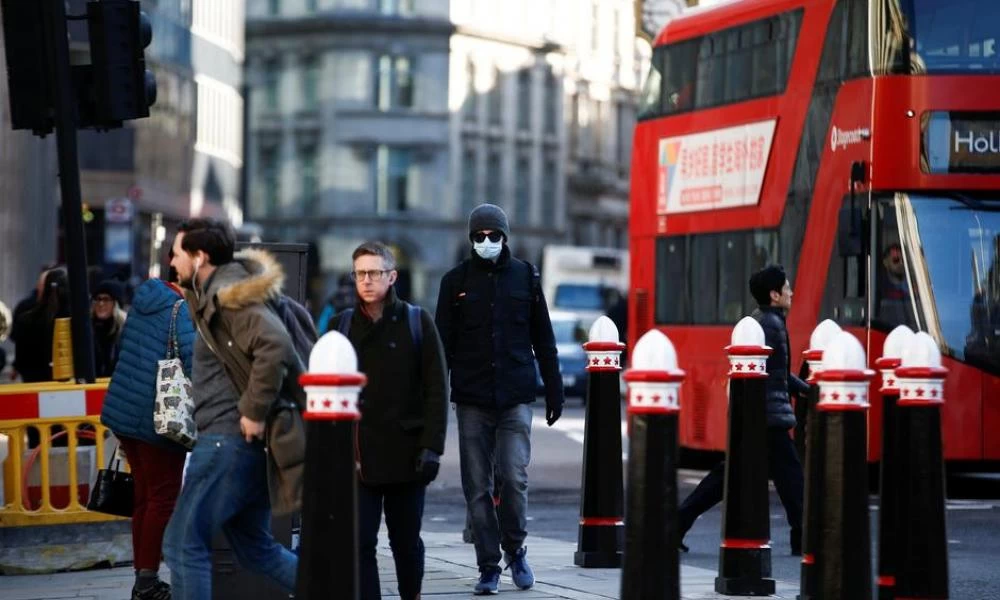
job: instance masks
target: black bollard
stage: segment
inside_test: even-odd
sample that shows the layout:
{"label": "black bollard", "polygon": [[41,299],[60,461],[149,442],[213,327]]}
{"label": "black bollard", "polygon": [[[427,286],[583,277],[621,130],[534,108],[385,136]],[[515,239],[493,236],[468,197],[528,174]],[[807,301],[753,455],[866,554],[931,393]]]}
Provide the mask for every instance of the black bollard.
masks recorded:
{"label": "black bollard", "polygon": [[629,385],[628,398],[628,412],[630,423],[629,453],[625,519],[625,542],[621,580],[621,600],[680,600],[680,565],[678,551],[679,535],[677,517],[677,481],[679,390],[685,374],[677,368],[676,353],[669,339],[659,330],[651,330],[640,339],[633,351],[632,368],[623,375]]}
{"label": "black bollard", "polygon": [[833,320],[825,320],[819,324],[810,336],[810,349],[803,354],[809,367],[808,382],[811,387],[806,399],[807,404],[805,432],[806,436],[802,555],[800,570],[800,590],[797,600],[810,600],[814,597],[817,581],[815,563],[815,555],[822,523],[820,508],[823,496],[822,481],[822,466],[825,453],[824,440],[818,419],[816,406],[818,401],[819,391],[816,376],[822,368],[823,349],[842,330]]}
{"label": "black bollard", "polygon": [[902,364],[895,372],[899,388],[897,441],[899,512],[895,522],[901,525],[895,531],[898,551],[896,567],[896,599],[901,600],[945,599],[949,597],[944,477],[940,410],[944,401],[944,382],[948,371],[941,367],[940,355],[935,342],[927,333],[918,332],[903,353]]}
{"label": "black bollard", "polygon": [[900,366],[902,350],[912,342],[913,333],[907,326],[899,326],[888,336],[883,347],[883,357],[875,362],[882,376],[881,394],[882,398],[882,438],[881,442],[880,491],[878,562],[876,583],[879,600],[895,600],[895,574],[899,550],[896,536],[899,496],[898,482],[899,472],[897,432],[898,428],[897,406],[899,391],[894,370]]}
{"label": "black bollard", "polygon": [[766,361],[772,350],[764,345],[764,333],[758,322],[747,316],[733,329],[732,345],[725,348],[730,362],[729,383],[729,421],[725,470],[725,481],[722,526],[722,538],[719,557],[719,574],[715,581],[715,592],[726,595],[770,595],[775,593],[775,582],[771,577],[771,562],[766,415]]}
{"label": "black bollard", "polygon": [[866,369],[865,351],[856,337],[841,331],[824,351],[822,371],[816,375],[820,387],[817,408],[817,428],[824,437],[824,453],[821,459],[821,477],[822,495],[813,497],[821,521],[815,548],[816,585],[813,597],[822,600],[871,600],[870,530],[868,506],[867,445],[867,418],[869,382],[874,373]]}
{"label": "black bollard", "polygon": [[584,346],[588,359],[588,385],[585,427],[581,507],[577,550],[574,556],[574,565],[587,568],[616,568],[621,566],[624,531],[623,504],[622,449],[620,379],[620,356],[626,345],[620,343],[617,328],[607,316],[601,316],[590,329],[589,341]]}
{"label": "black bollard", "polygon": [[[297,579],[296,598],[304,600],[324,600],[331,598],[354,600],[359,599],[358,501],[355,459],[355,428],[360,416],[358,408],[358,395],[367,378],[356,370],[356,354],[347,339],[337,332],[329,332],[318,341],[310,359],[310,373],[300,375],[300,382],[306,390],[308,398],[304,416],[307,426],[307,435],[300,550]],[[348,367],[346,373],[336,373],[338,365]],[[317,369],[317,362],[330,368]],[[317,352],[324,357],[317,361]],[[330,374],[317,373],[318,369]]]}

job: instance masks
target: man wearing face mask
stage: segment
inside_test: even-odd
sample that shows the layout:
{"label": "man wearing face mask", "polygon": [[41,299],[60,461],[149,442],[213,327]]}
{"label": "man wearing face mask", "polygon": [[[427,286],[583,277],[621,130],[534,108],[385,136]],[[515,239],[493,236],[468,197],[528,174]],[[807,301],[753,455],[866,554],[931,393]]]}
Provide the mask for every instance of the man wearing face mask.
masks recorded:
{"label": "man wearing face mask", "polygon": [[[442,278],[435,319],[445,348],[451,383],[451,400],[455,403],[458,423],[460,463],[463,489],[471,519],[480,578],[474,592],[479,595],[498,593],[501,551],[517,588],[532,588],[535,580],[526,560],[527,467],[530,459],[531,404],[535,399],[535,359],[545,385],[546,421],[551,427],[561,415],[564,397],[553,330],[535,266],[513,257],[507,244],[510,232],[507,216],[497,205],[481,204],[469,216],[469,237],[473,247],[471,255]],[[500,478],[498,511],[493,503],[494,469]]]}

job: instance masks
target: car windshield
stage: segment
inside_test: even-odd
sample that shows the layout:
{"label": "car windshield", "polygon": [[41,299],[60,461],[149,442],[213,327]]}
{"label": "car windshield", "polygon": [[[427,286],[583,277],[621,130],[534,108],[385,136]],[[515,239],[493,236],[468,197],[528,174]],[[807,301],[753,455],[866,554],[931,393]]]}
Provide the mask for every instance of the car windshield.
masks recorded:
{"label": "car windshield", "polygon": [[591,310],[600,311],[605,309],[605,303],[603,289],[600,285],[592,284],[560,284],[556,287],[554,305],[558,308],[572,310]]}
{"label": "car windshield", "polygon": [[577,320],[557,319],[552,321],[553,330],[556,343],[564,344],[569,343],[577,343],[580,341],[576,338],[577,326]]}
{"label": "car windshield", "polygon": [[897,194],[892,198],[880,201],[879,250],[872,324],[886,330],[900,324],[928,332],[939,342],[942,353],[994,372],[1000,372],[1000,196],[935,196],[911,194]]}

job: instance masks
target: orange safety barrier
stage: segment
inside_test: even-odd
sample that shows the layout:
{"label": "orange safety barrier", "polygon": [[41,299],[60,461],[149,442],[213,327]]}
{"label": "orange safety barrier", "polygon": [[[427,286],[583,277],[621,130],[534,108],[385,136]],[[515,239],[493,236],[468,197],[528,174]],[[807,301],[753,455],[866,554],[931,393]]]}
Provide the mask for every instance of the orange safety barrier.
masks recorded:
{"label": "orange safety barrier", "polygon": [[99,415],[108,383],[84,384],[53,383],[0,386],[0,433],[8,437],[8,454],[3,466],[3,489],[4,501],[0,507],[0,526],[48,525],[116,520],[117,517],[87,511],[85,507],[90,493],[90,484],[98,469],[105,467],[109,458],[107,444],[110,432],[99,423]]}

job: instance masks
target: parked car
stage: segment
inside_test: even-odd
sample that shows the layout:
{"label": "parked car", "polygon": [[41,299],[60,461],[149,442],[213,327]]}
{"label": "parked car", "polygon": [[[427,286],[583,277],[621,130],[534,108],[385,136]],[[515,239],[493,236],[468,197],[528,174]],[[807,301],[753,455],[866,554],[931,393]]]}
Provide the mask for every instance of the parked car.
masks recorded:
{"label": "parked car", "polygon": [[[580,317],[574,314],[560,311],[550,311],[550,317],[557,347],[559,363],[566,397],[579,397],[585,401],[586,397],[587,377],[586,371],[587,359],[581,344],[586,343],[588,333],[584,328]],[[536,372],[537,394],[544,395],[544,387],[536,361]]]}

